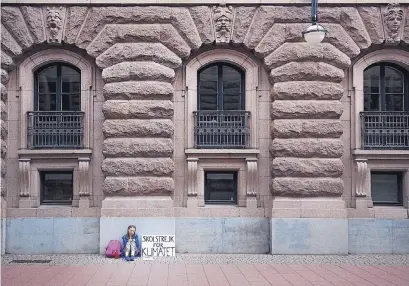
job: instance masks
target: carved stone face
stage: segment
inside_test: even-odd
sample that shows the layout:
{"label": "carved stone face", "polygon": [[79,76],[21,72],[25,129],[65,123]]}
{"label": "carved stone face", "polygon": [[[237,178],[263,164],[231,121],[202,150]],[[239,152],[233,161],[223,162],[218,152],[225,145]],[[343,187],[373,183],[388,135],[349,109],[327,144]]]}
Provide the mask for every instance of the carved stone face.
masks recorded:
{"label": "carved stone face", "polygon": [[389,5],[388,5],[386,10],[385,13],[385,20],[387,27],[391,32],[396,33],[400,29],[403,18],[403,11],[399,6],[398,4],[391,4]]}
{"label": "carved stone face", "polygon": [[227,17],[223,15],[217,19],[215,23],[216,31],[224,31],[226,32],[230,31],[231,24],[231,20]]}
{"label": "carved stone face", "polygon": [[59,10],[54,10],[48,10],[47,17],[47,22],[50,28],[60,28],[62,24],[62,21]]}

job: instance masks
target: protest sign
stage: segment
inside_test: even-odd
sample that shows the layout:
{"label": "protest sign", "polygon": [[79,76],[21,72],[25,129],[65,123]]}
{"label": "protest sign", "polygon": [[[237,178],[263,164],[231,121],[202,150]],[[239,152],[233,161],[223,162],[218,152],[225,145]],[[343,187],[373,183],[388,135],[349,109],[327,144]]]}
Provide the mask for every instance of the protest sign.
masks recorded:
{"label": "protest sign", "polygon": [[142,258],[150,260],[156,257],[170,257],[175,256],[175,235],[142,235]]}

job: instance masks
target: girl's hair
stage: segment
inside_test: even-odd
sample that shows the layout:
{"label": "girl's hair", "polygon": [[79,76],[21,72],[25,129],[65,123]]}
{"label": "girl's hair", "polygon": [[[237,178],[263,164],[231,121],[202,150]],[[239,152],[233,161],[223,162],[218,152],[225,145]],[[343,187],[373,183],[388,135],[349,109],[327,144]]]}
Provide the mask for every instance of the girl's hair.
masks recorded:
{"label": "girl's hair", "polygon": [[[128,238],[130,238],[129,234],[129,230],[132,228],[135,229],[135,232],[136,232],[136,227],[133,225],[129,225],[127,229],[127,234]],[[133,236],[135,236],[135,233],[134,234]]]}

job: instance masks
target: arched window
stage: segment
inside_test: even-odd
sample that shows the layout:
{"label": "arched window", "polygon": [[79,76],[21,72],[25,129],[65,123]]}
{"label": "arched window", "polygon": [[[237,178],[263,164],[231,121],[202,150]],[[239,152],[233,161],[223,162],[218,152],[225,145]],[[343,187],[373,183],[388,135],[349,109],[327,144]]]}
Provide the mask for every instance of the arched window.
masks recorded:
{"label": "arched window", "polygon": [[198,71],[198,110],[194,112],[195,118],[195,123],[196,147],[201,148],[244,148],[248,147],[249,139],[249,112],[245,110],[245,81],[244,72],[236,66],[225,63],[213,63],[204,67]]}
{"label": "arched window", "polygon": [[396,65],[388,63],[378,63],[368,67],[364,72],[364,111],[404,111],[409,110],[408,89],[408,85],[407,72],[403,69]]}
{"label": "arched window", "polygon": [[35,74],[35,96],[34,107],[36,111],[77,111],[81,110],[81,74],[79,69],[71,65],[63,63],[54,63],[41,67]]}
{"label": "arched window", "polygon": [[364,149],[409,149],[409,107],[408,84],[408,71],[395,64],[382,62],[371,65],[364,70],[364,112],[361,113],[362,125],[362,143]]}
{"label": "arched window", "polygon": [[64,63],[54,63],[46,65],[35,71],[34,78],[34,111],[28,112],[28,140],[28,148],[83,148],[84,144],[84,128],[83,124],[84,112],[81,112],[81,73],[79,69],[71,65]]}
{"label": "arched window", "polygon": [[198,80],[199,84],[198,89],[198,110],[245,110],[245,103],[244,72],[239,68],[227,63],[216,63],[203,67],[198,73]]}

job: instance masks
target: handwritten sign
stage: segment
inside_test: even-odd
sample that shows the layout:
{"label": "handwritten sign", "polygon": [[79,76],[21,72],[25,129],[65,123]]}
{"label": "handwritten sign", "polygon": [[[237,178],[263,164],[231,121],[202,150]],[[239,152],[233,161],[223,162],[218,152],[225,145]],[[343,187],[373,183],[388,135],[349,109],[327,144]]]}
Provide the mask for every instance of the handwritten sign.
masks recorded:
{"label": "handwritten sign", "polygon": [[142,258],[146,260],[150,260],[156,257],[170,257],[175,256],[175,235],[142,235]]}

